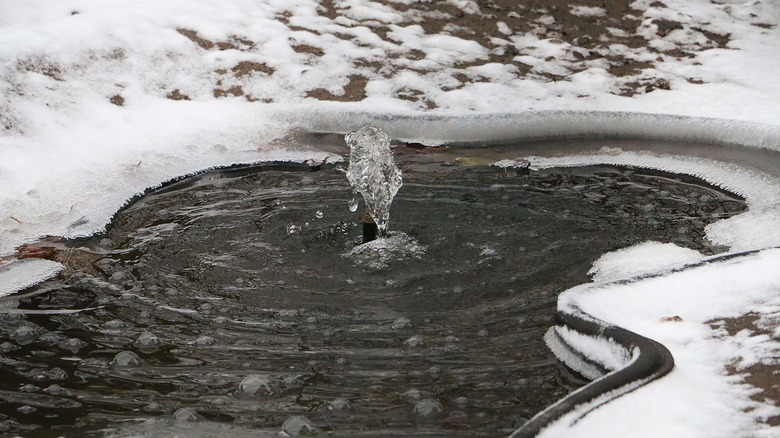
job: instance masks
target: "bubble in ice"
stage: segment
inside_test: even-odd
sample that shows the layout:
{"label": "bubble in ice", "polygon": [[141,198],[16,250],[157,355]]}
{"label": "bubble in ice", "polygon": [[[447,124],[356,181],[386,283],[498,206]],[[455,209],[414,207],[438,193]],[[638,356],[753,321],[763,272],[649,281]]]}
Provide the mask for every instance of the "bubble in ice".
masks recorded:
{"label": "bubble in ice", "polygon": [[27,405],[25,405],[18,408],[17,407],[17,412],[21,413],[22,414],[31,414],[37,411],[37,408]]}
{"label": "bubble in ice", "polygon": [[345,411],[351,409],[351,405],[348,399],[344,398],[337,398],[329,402],[328,409],[335,411]]}
{"label": "bubble in ice", "polygon": [[[390,138],[381,130],[372,126],[365,126],[357,131],[349,133],[345,137],[346,142],[350,148],[350,161],[347,173],[347,178],[354,192],[360,193],[363,197],[367,210],[375,221],[382,235],[386,232],[389,219],[389,209],[394,197],[402,185],[402,176],[401,172],[394,163],[390,146]],[[350,202],[350,209],[354,206]]]}
{"label": "bubble in ice", "polygon": [[174,412],[173,417],[174,420],[179,423],[194,422],[200,421],[201,417],[194,409],[186,407],[181,408]]}
{"label": "bubble in ice", "polygon": [[435,399],[423,399],[416,403],[413,409],[413,413],[417,416],[424,418],[430,418],[435,417],[443,413],[444,409],[443,405],[439,401]]}
{"label": "bubble in ice", "polygon": [[159,412],[163,409],[162,408],[159,403],[155,402],[152,402],[142,407],[142,412],[153,413]]}
{"label": "bubble in ice", "polygon": [[39,391],[41,389],[40,388],[32,384],[28,384],[21,386],[19,389],[20,392],[26,392],[30,393]]}
{"label": "bubble in ice", "polygon": [[241,396],[260,396],[273,394],[274,390],[271,380],[267,376],[263,376],[255,374],[252,374],[245,377],[239,384],[237,394]]}
{"label": "bubble in ice", "polygon": [[391,328],[394,329],[400,329],[407,328],[411,327],[411,322],[408,318],[404,317],[398,317],[392,324]]}
{"label": "bubble in ice", "polygon": [[7,341],[0,344],[0,353],[7,353],[19,349],[19,347]]}
{"label": "bubble in ice", "polygon": [[76,353],[87,346],[87,342],[77,338],[68,338],[58,343],[58,345],[61,349],[69,351],[72,353]]}
{"label": "bubble in ice", "polygon": [[324,216],[323,212],[319,210],[317,212],[316,210],[315,216],[319,219],[323,218]]}
{"label": "bubble in ice", "polygon": [[22,325],[15,330],[10,336],[13,341],[20,345],[26,345],[32,343],[38,336],[37,330],[32,327],[26,325]]}
{"label": "bubble in ice", "polygon": [[424,341],[422,337],[418,335],[416,335],[407,339],[404,343],[406,345],[410,347],[419,347],[424,345]]}
{"label": "bubble in ice", "polygon": [[454,405],[458,407],[459,408],[464,409],[469,406],[470,403],[468,398],[464,396],[456,397],[453,401]]}
{"label": "bubble in ice", "polygon": [[403,395],[406,400],[411,404],[415,404],[421,400],[422,400],[425,395],[423,392],[415,388],[413,388],[406,391]]}
{"label": "bubble in ice", "polygon": [[293,224],[291,224],[287,226],[287,234],[290,235],[294,234],[300,231],[301,227],[297,225]]}
{"label": "bubble in ice", "polygon": [[43,392],[53,396],[60,396],[69,395],[69,391],[61,386],[57,384],[53,384],[42,390],[44,391]]}
{"label": "bubble in ice", "polygon": [[297,415],[289,418],[283,423],[280,436],[290,437],[309,436],[316,435],[319,431],[306,416]]}
{"label": "bubble in ice", "polygon": [[162,342],[158,336],[153,333],[149,332],[143,332],[134,343],[141,349],[144,350],[154,350],[161,346]]}
{"label": "bubble in ice", "polygon": [[140,366],[144,363],[139,356],[135,353],[131,351],[123,351],[118,353],[110,363],[110,366],[115,369],[133,368]]}

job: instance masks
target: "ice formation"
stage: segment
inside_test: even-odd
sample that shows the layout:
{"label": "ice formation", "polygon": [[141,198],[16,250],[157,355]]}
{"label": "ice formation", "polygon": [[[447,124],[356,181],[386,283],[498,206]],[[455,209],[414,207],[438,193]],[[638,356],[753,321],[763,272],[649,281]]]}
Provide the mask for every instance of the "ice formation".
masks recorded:
{"label": "ice formation", "polygon": [[[395,164],[390,146],[390,138],[379,129],[372,126],[366,126],[358,130],[346,135],[345,139],[350,148],[350,157],[347,178],[354,192],[362,195],[366,204],[366,208],[376,223],[381,236],[386,234],[389,218],[389,209],[394,197],[402,185],[402,174]],[[354,200],[349,208],[353,210]]]}
{"label": "ice formation", "polygon": [[63,269],[63,265],[59,263],[42,259],[24,259],[11,262],[0,267],[0,297],[6,296],[19,291],[50,278],[57,274]]}

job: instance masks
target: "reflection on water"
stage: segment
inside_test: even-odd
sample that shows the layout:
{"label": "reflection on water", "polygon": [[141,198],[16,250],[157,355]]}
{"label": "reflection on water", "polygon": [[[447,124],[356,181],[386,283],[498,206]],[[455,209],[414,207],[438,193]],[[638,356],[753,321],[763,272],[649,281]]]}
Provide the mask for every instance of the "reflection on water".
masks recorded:
{"label": "reflection on water", "polygon": [[52,252],[69,267],[64,274],[18,296],[4,298],[4,309],[18,309],[0,315],[0,359],[5,374],[0,386],[0,432],[40,437],[78,434],[82,436],[297,436],[316,432],[366,436],[494,436],[509,433],[540,410],[583,382],[558,365],[541,340],[552,320],[557,292],[584,281],[591,262],[605,252],[653,238],[711,252],[702,235],[705,224],[745,209],[740,200],[692,181],[676,181],[668,175],[615,168],[587,168],[524,174],[441,161],[435,154],[410,153],[397,158],[407,181],[394,202],[394,231],[381,248],[355,249],[361,235],[357,218],[343,207],[352,193],[337,169],[309,172],[269,167],[252,172],[218,174],[175,185],[142,198],[119,214],[107,234],[66,244],[71,248]]}

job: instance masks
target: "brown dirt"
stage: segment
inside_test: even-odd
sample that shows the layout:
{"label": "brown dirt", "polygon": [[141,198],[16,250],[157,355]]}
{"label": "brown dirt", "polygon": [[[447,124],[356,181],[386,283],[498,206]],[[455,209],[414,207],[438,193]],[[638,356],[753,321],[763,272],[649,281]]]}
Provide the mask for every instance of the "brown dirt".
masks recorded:
{"label": "brown dirt", "polygon": [[307,97],[315,98],[319,100],[344,102],[353,101],[358,101],[364,99],[366,95],[365,89],[368,82],[367,77],[356,75],[350,75],[348,84],[344,86],[345,93],[342,95],[336,95],[325,89],[321,88],[312,90],[307,93]]}
{"label": "brown dirt", "polygon": [[[667,60],[694,59],[701,50],[726,47],[731,37],[727,34],[720,34],[704,28],[706,24],[691,24],[661,19],[653,19],[649,24],[656,26],[661,37],[679,29],[698,31],[705,37],[705,42],[666,50],[648,49],[648,40],[639,34],[643,24],[642,11],[631,8],[632,0],[621,0],[607,3],[602,0],[580,0],[573,2],[562,0],[498,0],[477,2],[481,13],[475,14],[468,13],[447,2],[417,2],[407,5],[386,1],[379,2],[403,15],[406,20],[398,25],[420,25],[427,34],[445,34],[476,42],[491,51],[486,58],[454,65],[462,71],[457,78],[463,84],[487,80],[467,68],[492,63],[514,65],[517,78],[529,78],[542,81],[559,81],[588,68],[588,63],[598,60],[606,60],[608,73],[618,78],[626,78],[617,94],[628,96],[670,88],[669,81],[660,77],[639,77],[648,70]],[[567,59],[549,61],[564,61],[568,74],[552,74],[534,69],[516,58],[523,53],[524,47],[519,47],[497,29],[497,22],[503,22],[516,34],[531,32],[540,38],[571,45]],[[413,60],[423,58],[425,53],[398,52],[389,54],[385,59],[355,59],[354,66],[390,77],[406,67],[400,66],[398,60]],[[645,48],[658,55],[654,62],[640,61],[630,56],[605,55],[605,48],[612,44],[622,44],[632,49]],[[354,101],[362,99],[366,95],[357,87],[343,96],[334,96],[321,89],[309,91],[308,96],[327,100]],[[321,1],[318,12],[321,16],[333,19],[349,12],[330,0]],[[388,37],[389,27],[383,23],[364,21],[356,24],[366,27],[386,41],[397,43]],[[571,13],[574,5],[605,8],[604,16],[578,16]],[[294,46],[296,51],[322,56],[323,50],[309,46]],[[662,9],[668,6],[657,0],[649,7]],[[435,108],[435,102],[422,99],[423,107]],[[685,78],[690,83],[701,83],[701,78]],[[338,35],[343,39],[352,40],[350,35]],[[317,32],[312,29],[295,28],[302,31]],[[280,16],[281,22],[288,22],[288,17]]]}
{"label": "brown dirt", "polygon": [[[734,364],[727,366],[726,371],[731,375],[738,375],[743,376],[744,382],[760,390],[750,398],[761,403],[768,400],[776,406],[780,400],[780,360],[776,358],[767,358],[759,363],[743,369],[738,369]],[[743,330],[750,330],[755,335],[766,335],[772,337],[772,330],[759,324],[761,316],[754,313],[749,313],[740,317],[710,322],[710,325],[716,328],[721,327],[725,329],[731,337]],[[780,426],[780,414],[767,419],[766,424],[775,427]],[[773,340],[780,341],[777,337]]]}
{"label": "brown dirt", "polygon": [[113,95],[109,100],[113,105],[120,106],[120,107],[124,105],[125,99],[120,95]]}

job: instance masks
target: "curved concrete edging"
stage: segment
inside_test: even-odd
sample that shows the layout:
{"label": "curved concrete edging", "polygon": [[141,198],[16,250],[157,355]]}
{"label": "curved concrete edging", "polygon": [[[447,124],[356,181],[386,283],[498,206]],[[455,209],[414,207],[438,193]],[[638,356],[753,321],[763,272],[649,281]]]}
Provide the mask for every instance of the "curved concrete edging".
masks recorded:
{"label": "curved concrete edging", "polygon": [[[668,374],[674,367],[674,359],[671,353],[663,344],[618,326],[613,325],[592,316],[572,304],[565,309],[559,309],[556,315],[556,326],[548,332],[547,343],[556,343],[571,353],[571,359],[563,361],[573,368],[592,367],[598,375],[607,369],[582,355],[555,332],[556,327],[566,328],[582,335],[609,340],[627,350],[633,356],[627,366],[609,373],[578,389],[542,411],[510,435],[510,438],[526,438],[535,437],[546,428],[566,416],[570,416],[569,422],[573,424],[598,407]],[[717,256],[664,273],[641,276],[627,281],[640,281],[645,279],[668,275],[701,266],[759,253],[760,249]],[[624,279],[614,283],[625,283]]]}

